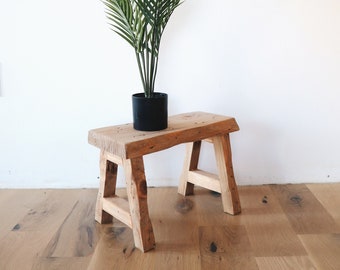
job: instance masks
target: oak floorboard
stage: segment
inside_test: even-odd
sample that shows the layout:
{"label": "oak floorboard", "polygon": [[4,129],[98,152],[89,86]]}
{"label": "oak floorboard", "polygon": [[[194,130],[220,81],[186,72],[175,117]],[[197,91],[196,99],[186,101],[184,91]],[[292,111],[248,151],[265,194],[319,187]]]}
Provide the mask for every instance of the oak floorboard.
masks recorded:
{"label": "oak floorboard", "polygon": [[[0,189],[0,205],[5,205],[9,200],[13,194],[15,192],[11,189]],[[0,214],[2,209],[0,207]]]}
{"label": "oak floorboard", "polygon": [[[172,188],[150,188],[148,191],[148,200],[150,215],[156,240],[156,249],[148,252],[144,253],[134,248],[133,238],[131,229],[114,220],[113,228],[107,227],[96,248],[88,269],[189,269],[200,270],[200,258],[198,244],[198,228],[195,217],[196,213],[194,204],[188,199],[177,194],[177,190]],[[120,224],[121,227],[114,227]],[[124,193],[120,195],[124,197]]]}
{"label": "oak floorboard", "polygon": [[[132,230],[127,227],[112,227],[108,224],[104,224],[106,225],[101,225],[102,229],[102,234],[98,242],[94,252],[91,260],[87,269],[89,270],[114,269],[129,269],[126,264],[129,264],[130,269],[153,269],[152,267],[154,263],[151,258],[152,250],[144,254],[145,256],[141,256],[143,253],[138,250],[134,247],[134,243],[133,239]],[[148,265],[144,265],[144,261],[148,261]]]}
{"label": "oak floorboard", "polygon": [[175,252],[181,247],[188,249],[197,249],[198,245],[197,209],[195,200],[191,197],[184,197],[178,194],[175,189],[163,188],[151,188],[148,190],[149,194],[149,200],[150,216],[154,227],[154,231],[156,239],[156,246],[160,244],[168,247],[168,251],[174,248]]}
{"label": "oak floorboard", "polygon": [[257,257],[256,259],[257,265],[258,263],[259,270],[313,270],[317,270],[317,269],[310,260],[308,256],[283,256],[281,257]]}
{"label": "oak floorboard", "polygon": [[0,242],[0,269],[30,269],[40,254],[42,254],[45,248],[62,223],[65,218],[71,210],[76,200],[76,194],[80,191],[76,190],[56,190],[45,193],[47,195],[42,197],[45,198],[40,203],[29,209],[29,211]]}
{"label": "oak floorboard", "polygon": [[307,187],[305,184],[298,184],[296,185],[273,185],[271,188],[278,199],[284,212],[287,216],[293,228],[297,234],[312,234],[336,232],[340,232],[340,228],[332,217]]}
{"label": "oak floorboard", "polygon": [[156,241],[156,249],[153,253],[154,269],[194,269],[200,270],[200,260],[197,215],[197,204],[193,197],[184,197],[177,193],[177,189],[161,188],[153,188],[149,190],[150,198],[149,203],[151,219],[153,222]]}
{"label": "oak floorboard", "polygon": [[[220,194],[215,192],[204,189],[197,188],[195,186],[194,195],[185,197],[194,201],[197,208],[197,224],[200,226],[224,226],[228,224],[235,225],[241,225],[240,221],[242,214],[233,216],[224,212],[223,210],[222,199]],[[209,211],[205,210],[209,209]]]}
{"label": "oak floorboard", "polygon": [[[143,253],[133,247],[127,247],[127,249],[122,252],[120,247],[118,250],[108,243],[113,240],[108,241],[107,239],[98,243],[98,248],[95,252],[89,264],[88,270],[124,269],[142,269],[149,270],[153,269],[156,270],[160,269],[165,270],[202,270],[199,252],[191,250],[185,251],[182,247],[177,251],[172,249],[168,250],[168,246],[161,244],[157,245],[157,250],[152,250],[146,253]],[[131,245],[133,245],[132,233],[131,239],[127,230],[120,235],[124,241],[130,241]],[[119,246],[118,240],[114,243]],[[121,235],[123,234],[128,234],[125,236]]]}
{"label": "oak floorboard", "polygon": [[[311,185],[283,185],[279,187],[270,185],[258,186],[240,186],[239,191],[242,208],[242,214],[234,216],[224,213],[220,195],[201,188],[195,188],[194,195],[185,197],[177,194],[177,188],[148,188],[148,205],[156,239],[156,248],[146,253],[142,252],[134,247],[132,230],[120,221],[114,219],[112,224],[100,224],[93,222],[97,189],[59,190],[0,190],[0,229],[0,270],[51,269],[148,269],[176,270],[235,269],[339,269],[340,235],[337,231],[340,205],[338,195],[340,184]],[[117,196],[126,197],[126,190],[117,188]],[[299,228],[295,223],[300,219],[303,224]]]}
{"label": "oak floorboard", "polygon": [[340,203],[340,183],[330,183],[328,184],[308,184],[307,186],[308,188],[314,195],[334,219],[337,223],[339,227],[340,225],[340,213],[339,209]]}
{"label": "oak floorboard", "polygon": [[34,207],[44,201],[49,196],[52,191],[48,190],[36,189],[25,189],[27,190],[19,189],[9,189],[7,190],[1,190],[0,205],[0,216],[5,218],[1,218],[0,227],[0,241],[15,227],[22,218],[24,216],[30,213]]}
{"label": "oak floorboard", "polygon": [[64,258],[62,257],[38,258],[34,265],[33,264],[32,270],[80,270],[87,269],[87,268],[92,257],[88,256],[86,257],[70,257]]}
{"label": "oak floorboard", "polygon": [[301,242],[295,232],[292,228],[288,219],[275,196],[269,186],[259,186],[255,187],[250,186],[241,188],[241,200],[243,207],[243,211],[241,215],[241,220],[245,227],[251,244],[256,257],[269,256],[269,257],[282,256],[305,256],[306,252]]}
{"label": "oak floorboard", "polygon": [[35,261],[38,257],[38,253],[43,249],[42,243],[46,242],[46,236],[37,231],[25,232],[15,232],[11,231],[11,232],[7,234],[5,238],[1,240],[0,251],[0,270],[14,270],[18,269],[23,270],[27,270],[31,269]]}
{"label": "oak floorboard", "polygon": [[182,250],[176,251],[172,251],[168,252],[165,248],[160,255],[160,256],[155,255],[155,264],[153,269],[163,269],[168,270],[166,269],[186,270],[184,269],[193,270],[201,270],[201,263],[199,251],[195,251],[191,250],[185,252]]}
{"label": "oak floorboard", "polygon": [[93,189],[85,189],[78,192],[77,197],[78,199],[74,206],[63,222],[54,236],[48,244],[41,257],[84,257],[93,253],[98,238],[98,234],[97,230],[100,224],[97,225],[94,219],[95,203],[96,202],[97,190]]}
{"label": "oak floorboard", "polygon": [[340,269],[340,258],[339,260],[340,252],[340,234],[306,234],[299,236],[303,243],[312,261],[317,268],[318,269],[336,270]]}
{"label": "oak floorboard", "polygon": [[44,196],[44,200],[41,201],[33,207],[29,209],[29,212],[17,223],[15,227],[12,231],[44,231],[45,229],[51,231],[51,229],[58,229],[66,217],[70,212],[73,208],[78,199],[79,190],[51,190]]}
{"label": "oak floorboard", "polygon": [[258,269],[249,241],[245,228],[242,226],[209,226],[205,227],[200,227],[200,236],[199,234],[200,243],[201,263],[202,269],[241,269],[239,270],[248,269]]}

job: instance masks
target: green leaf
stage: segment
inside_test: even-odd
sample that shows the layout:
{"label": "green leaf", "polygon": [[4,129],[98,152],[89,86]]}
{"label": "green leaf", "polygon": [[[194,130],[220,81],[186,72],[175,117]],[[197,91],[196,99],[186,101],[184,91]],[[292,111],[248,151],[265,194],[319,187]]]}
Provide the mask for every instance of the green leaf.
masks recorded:
{"label": "green leaf", "polygon": [[146,96],[151,96],[154,91],[154,87],[157,70],[159,49],[162,35],[171,15],[176,8],[182,3],[181,0],[102,0],[105,6],[105,12],[114,32],[115,32],[130,44],[134,48],[141,78]]}

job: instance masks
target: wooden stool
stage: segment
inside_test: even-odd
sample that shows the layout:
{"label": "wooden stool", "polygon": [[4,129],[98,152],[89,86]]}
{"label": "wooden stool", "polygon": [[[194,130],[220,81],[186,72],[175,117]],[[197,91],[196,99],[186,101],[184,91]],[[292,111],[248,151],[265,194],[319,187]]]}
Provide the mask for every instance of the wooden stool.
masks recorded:
{"label": "wooden stool", "polygon": [[[111,223],[113,216],[132,228],[135,246],[144,252],[155,247],[155,240],[153,230],[148,211],[147,198],[147,186],[144,168],[143,156],[152,153],[163,150],[182,143],[187,143],[187,154],[179,186],[179,193],[186,195],[192,194],[195,184],[221,193],[224,211],[231,214],[240,213],[241,209],[236,185],[233,172],[229,137],[229,133],[240,130],[234,118],[202,112],[194,112],[169,117],[168,128],[162,131],[146,132],[134,130],[132,124],[122,125],[89,130],[88,142],[101,150],[100,159],[100,184],[97,198],[95,220],[100,223]],[[197,169],[201,141],[207,139],[214,144],[215,153],[219,172],[219,177]],[[118,166],[122,166],[125,172],[128,201],[117,196],[115,192]]]}

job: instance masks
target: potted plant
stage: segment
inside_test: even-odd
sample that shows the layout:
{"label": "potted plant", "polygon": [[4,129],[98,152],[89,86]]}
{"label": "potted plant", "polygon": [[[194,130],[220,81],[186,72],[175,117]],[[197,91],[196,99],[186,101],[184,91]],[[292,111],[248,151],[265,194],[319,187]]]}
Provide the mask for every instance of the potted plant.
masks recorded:
{"label": "potted plant", "polygon": [[138,65],[139,72],[143,86],[144,93],[137,93],[132,95],[134,129],[149,131],[156,130],[161,130],[167,128],[168,113],[167,104],[167,94],[154,91],[157,71],[160,45],[163,32],[174,10],[181,4],[181,0],[102,0],[106,7],[105,11],[112,27],[112,30],[128,42],[134,49]]}

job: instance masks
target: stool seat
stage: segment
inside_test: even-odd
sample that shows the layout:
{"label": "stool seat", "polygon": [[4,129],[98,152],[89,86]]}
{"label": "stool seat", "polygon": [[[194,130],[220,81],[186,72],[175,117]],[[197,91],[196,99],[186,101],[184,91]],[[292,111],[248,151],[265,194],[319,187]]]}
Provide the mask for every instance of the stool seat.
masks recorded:
{"label": "stool seat", "polygon": [[[186,156],[178,190],[179,194],[188,195],[193,194],[195,184],[212,190],[221,193],[224,211],[230,214],[238,214],[241,210],[237,188],[233,173],[229,133],[239,130],[236,120],[230,117],[203,112],[193,112],[168,117],[168,129],[157,131],[140,131],[133,129],[133,125],[129,124],[106,127],[90,130],[88,136],[88,142],[101,150],[100,159],[100,184],[97,199],[95,218],[98,223],[112,223],[112,217],[119,219],[131,228],[134,236],[135,246],[144,252],[154,248],[155,242],[151,221],[149,217],[147,202],[147,186],[144,168],[143,156],[152,153],[163,150],[182,143],[187,143]],[[219,175],[214,175],[197,168],[202,139],[213,143]],[[118,197],[116,193],[117,166],[122,166],[125,172],[128,201]]]}

